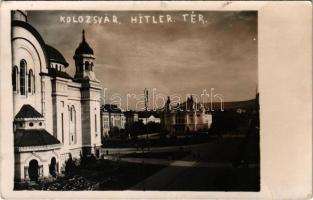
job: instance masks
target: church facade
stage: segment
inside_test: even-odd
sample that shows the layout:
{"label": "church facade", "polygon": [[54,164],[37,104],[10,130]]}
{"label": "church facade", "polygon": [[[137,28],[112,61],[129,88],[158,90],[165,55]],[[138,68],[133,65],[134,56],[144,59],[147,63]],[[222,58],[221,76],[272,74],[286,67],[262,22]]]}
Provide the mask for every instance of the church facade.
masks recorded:
{"label": "church facade", "polygon": [[[94,52],[87,42],[83,31],[81,40],[74,54],[75,66],[70,66],[62,54],[55,48],[47,44],[35,28],[27,22],[27,13],[23,11],[12,11],[12,74],[14,118],[14,143],[15,165],[15,180],[34,180],[55,175],[64,171],[65,163],[68,159],[78,159],[82,156],[94,155],[99,157],[101,144],[101,131],[100,98],[102,88],[94,73]],[[76,71],[73,78],[66,72],[69,67],[75,67]]]}

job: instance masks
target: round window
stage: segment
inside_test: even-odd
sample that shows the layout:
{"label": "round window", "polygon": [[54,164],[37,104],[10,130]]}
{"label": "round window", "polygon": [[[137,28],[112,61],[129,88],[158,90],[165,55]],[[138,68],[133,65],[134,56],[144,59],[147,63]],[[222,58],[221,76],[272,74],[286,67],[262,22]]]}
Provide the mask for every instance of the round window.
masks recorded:
{"label": "round window", "polygon": [[29,124],[30,128],[31,127],[34,125],[31,121]]}
{"label": "round window", "polygon": [[39,126],[42,126],[42,122],[39,122]]}

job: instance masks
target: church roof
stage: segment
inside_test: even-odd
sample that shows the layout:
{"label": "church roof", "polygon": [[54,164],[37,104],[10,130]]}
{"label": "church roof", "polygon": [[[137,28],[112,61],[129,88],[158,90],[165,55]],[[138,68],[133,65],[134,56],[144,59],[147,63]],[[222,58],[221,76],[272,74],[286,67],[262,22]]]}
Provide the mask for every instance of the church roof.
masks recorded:
{"label": "church roof", "polygon": [[26,105],[23,105],[19,112],[16,114],[15,118],[43,118],[43,115],[41,114],[30,105],[28,104],[24,104]]}
{"label": "church roof", "polygon": [[59,77],[68,79],[72,79],[72,78],[68,73],[54,69],[55,68],[49,68],[48,71],[48,75],[52,77]]}
{"label": "church roof", "polygon": [[49,145],[60,144],[60,141],[44,129],[30,129],[28,130],[17,130],[14,134],[14,146],[17,147],[36,146],[44,146]]}
{"label": "church roof", "polygon": [[86,41],[85,38],[85,32],[83,29],[82,36],[82,41],[79,45],[75,52],[75,55],[86,54],[92,54],[92,56],[94,52],[93,51],[93,50]]}
{"label": "church roof", "polygon": [[38,31],[32,26],[26,22],[17,20],[13,20],[12,23],[12,27],[21,27],[27,30],[31,33],[32,33],[35,38],[36,38],[40,45],[43,50],[45,57],[46,62],[49,63],[49,61],[48,56],[46,51],[47,51],[45,47],[46,47],[45,43]]}
{"label": "church roof", "polygon": [[55,48],[49,45],[46,45],[46,49],[49,59],[50,62],[55,62],[60,63],[64,65],[66,68],[68,65],[68,64],[65,59],[63,55]]}

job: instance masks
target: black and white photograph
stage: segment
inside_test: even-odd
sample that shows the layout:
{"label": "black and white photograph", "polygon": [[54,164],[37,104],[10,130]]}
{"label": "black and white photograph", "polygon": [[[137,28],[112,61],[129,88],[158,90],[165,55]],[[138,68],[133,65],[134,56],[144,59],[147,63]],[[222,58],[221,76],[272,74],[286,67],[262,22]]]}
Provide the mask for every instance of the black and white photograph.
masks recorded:
{"label": "black and white photograph", "polygon": [[232,1],[214,2],[170,2],[166,1],[132,2],[73,1],[55,2],[39,2],[22,1],[0,3],[0,88],[1,92],[0,99],[0,180],[1,198],[18,199],[190,199],[307,199],[312,198],[312,5],[305,2],[236,2]]}
{"label": "black and white photograph", "polygon": [[15,159],[14,190],[122,190],[195,191],[260,191],[259,114],[257,60],[257,11],[218,12],[210,11],[142,11],[35,11],[13,10],[12,15],[12,77],[14,112],[14,153]]}

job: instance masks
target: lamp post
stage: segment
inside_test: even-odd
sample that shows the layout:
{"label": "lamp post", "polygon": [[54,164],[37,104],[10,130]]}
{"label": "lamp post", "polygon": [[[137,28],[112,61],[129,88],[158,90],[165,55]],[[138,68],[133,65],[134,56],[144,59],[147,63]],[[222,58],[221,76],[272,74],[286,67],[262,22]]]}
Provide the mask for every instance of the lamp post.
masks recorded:
{"label": "lamp post", "polygon": [[[145,107],[146,121],[146,125],[145,123],[146,127],[146,138],[148,142],[148,120],[147,122],[148,118],[148,100],[149,102],[148,95],[148,91],[145,87],[144,92],[144,99]],[[149,146],[149,143],[148,144]],[[148,148],[149,150],[149,147]]]}

